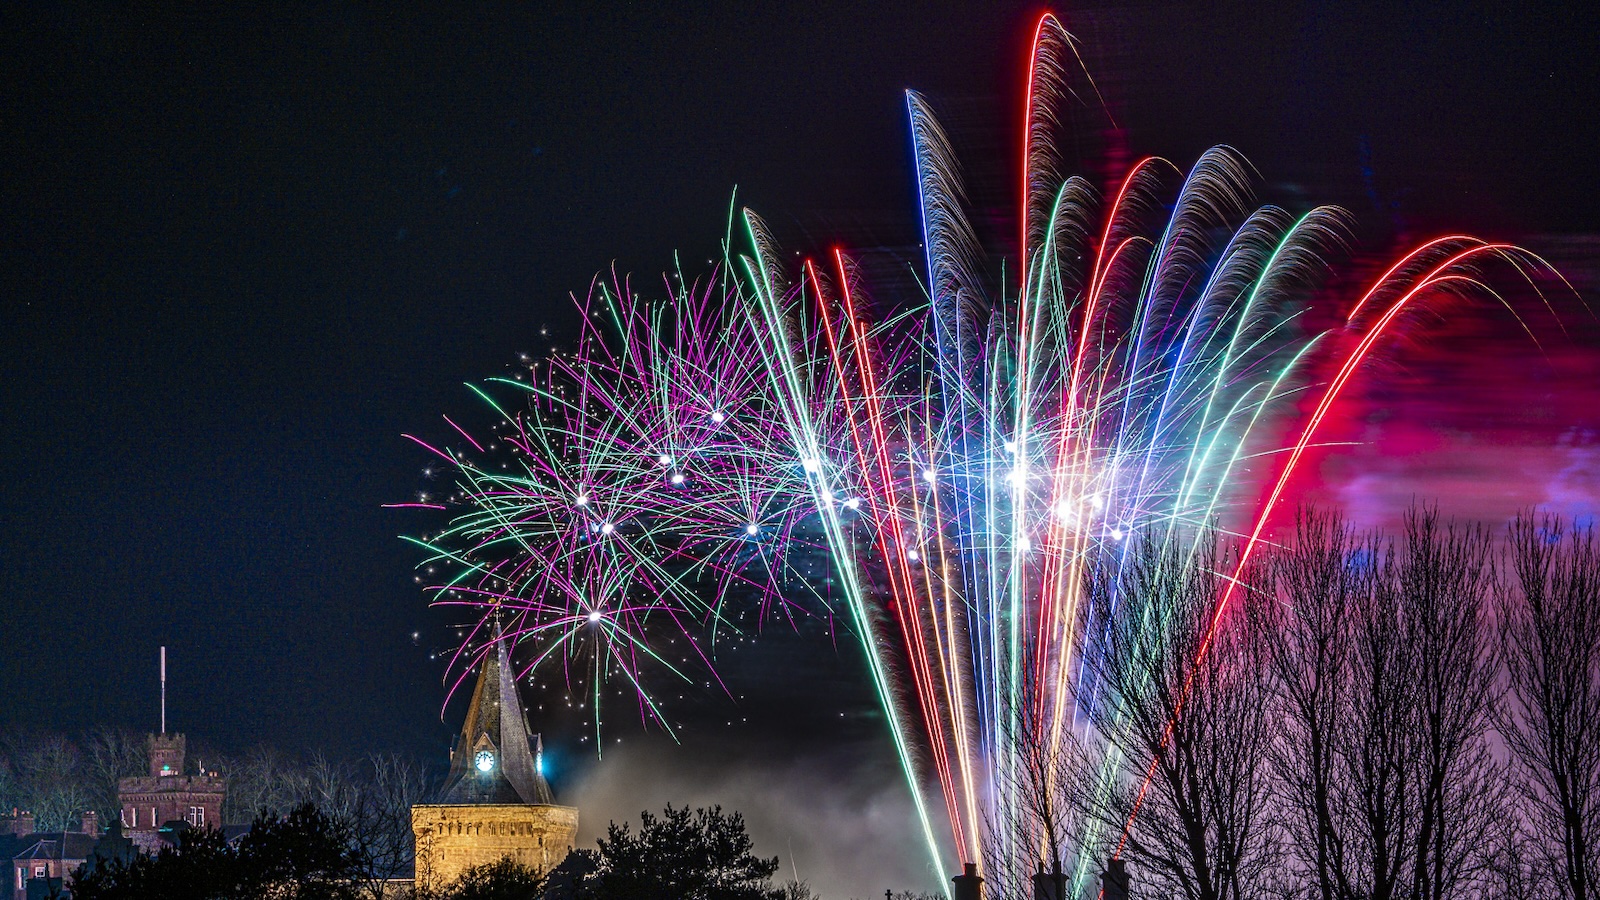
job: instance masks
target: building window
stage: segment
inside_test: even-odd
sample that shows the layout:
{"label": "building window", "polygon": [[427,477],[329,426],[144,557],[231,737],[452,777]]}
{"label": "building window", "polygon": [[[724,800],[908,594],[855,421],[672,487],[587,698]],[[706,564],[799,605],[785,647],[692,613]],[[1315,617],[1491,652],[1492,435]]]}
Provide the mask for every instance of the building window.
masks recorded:
{"label": "building window", "polygon": [[205,823],[205,810],[203,806],[196,807],[196,818],[195,825],[198,827],[204,827]]}
{"label": "building window", "polygon": [[34,867],[34,878],[44,878],[48,872],[44,865],[39,865]]}
{"label": "building window", "polygon": [[150,817],[151,827],[154,828],[159,827],[160,823],[157,817],[156,809],[153,805],[150,809]]}

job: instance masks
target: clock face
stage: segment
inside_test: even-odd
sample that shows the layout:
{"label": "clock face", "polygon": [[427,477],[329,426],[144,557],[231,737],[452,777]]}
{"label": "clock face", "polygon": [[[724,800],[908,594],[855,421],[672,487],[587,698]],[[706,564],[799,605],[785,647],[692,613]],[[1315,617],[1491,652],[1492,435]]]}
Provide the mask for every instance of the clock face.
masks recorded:
{"label": "clock face", "polygon": [[480,750],[475,757],[475,766],[481,772],[488,773],[494,766],[495,760],[495,756],[493,752],[489,750]]}

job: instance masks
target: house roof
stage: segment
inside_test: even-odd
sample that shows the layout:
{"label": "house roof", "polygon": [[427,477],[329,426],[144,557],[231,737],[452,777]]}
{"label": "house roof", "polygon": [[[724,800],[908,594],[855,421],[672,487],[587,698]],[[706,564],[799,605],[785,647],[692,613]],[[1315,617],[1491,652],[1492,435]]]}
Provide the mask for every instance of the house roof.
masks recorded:
{"label": "house roof", "polygon": [[98,836],[76,832],[51,832],[22,835],[21,848],[10,853],[11,860],[86,860],[91,856],[98,841]]}

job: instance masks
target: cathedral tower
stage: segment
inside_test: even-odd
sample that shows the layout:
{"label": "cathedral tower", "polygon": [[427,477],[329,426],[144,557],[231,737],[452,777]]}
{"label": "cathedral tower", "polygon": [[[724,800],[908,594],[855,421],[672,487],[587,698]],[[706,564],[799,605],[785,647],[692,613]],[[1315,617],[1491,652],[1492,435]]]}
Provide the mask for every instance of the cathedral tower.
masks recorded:
{"label": "cathedral tower", "polygon": [[539,735],[531,732],[519,697],[506,643],[496,630],[496,649],[485,655],[460,736],[452,753],[451,768],[440,803],[413,806],[412,821],[416,852],[417,886],[434,890],[448,885],[467,869],[506,858],[548,872],[572,850],[576,838],[578,809],[557,805],[542,772],[542,743]]}

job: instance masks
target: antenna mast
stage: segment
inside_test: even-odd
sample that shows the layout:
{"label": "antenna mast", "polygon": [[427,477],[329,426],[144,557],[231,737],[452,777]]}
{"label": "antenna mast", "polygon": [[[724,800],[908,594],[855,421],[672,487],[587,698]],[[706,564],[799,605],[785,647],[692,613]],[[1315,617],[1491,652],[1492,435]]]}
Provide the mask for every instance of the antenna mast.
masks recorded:
{"label": "antenna mast", "polygon": [[166,649],[163,644],[160,648],[160,717],[162,735],[166,735]]}

